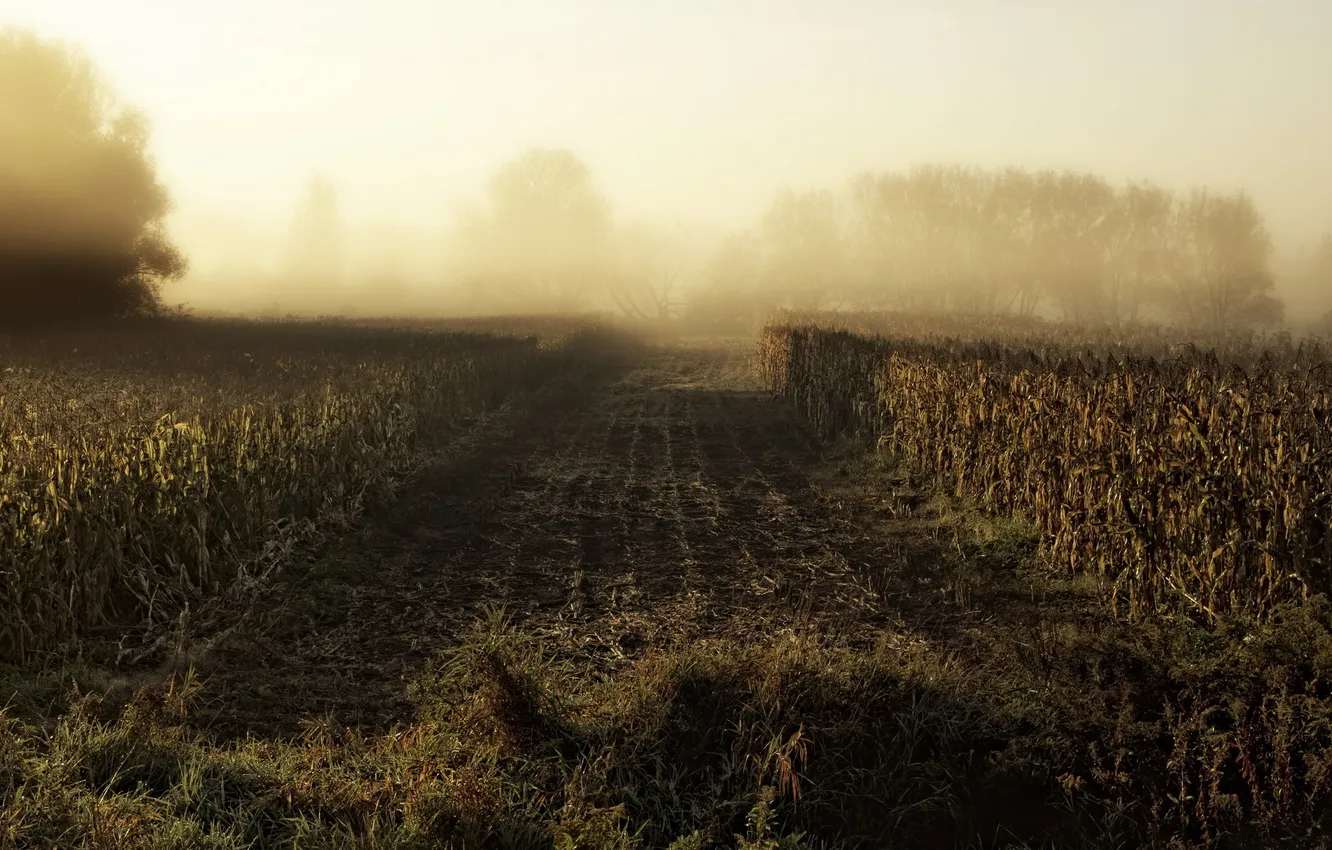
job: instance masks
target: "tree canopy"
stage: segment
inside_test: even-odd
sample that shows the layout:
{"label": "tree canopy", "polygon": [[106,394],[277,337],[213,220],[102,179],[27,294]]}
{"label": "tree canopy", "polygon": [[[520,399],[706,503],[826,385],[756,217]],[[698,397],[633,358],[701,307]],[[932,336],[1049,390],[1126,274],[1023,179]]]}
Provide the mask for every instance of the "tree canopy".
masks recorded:
{"label": "tree canopy", "polygon": [[526,309],[578,309],[586,306],[588,297],[598,292],[608,266],[609,239],[612,225],[609,205],[594,183],[589,169],[581,159],[567,150],[533,148],[501,167],[489,182],[489,210],[474,214],[464,222],[459,234],[464,276],[487,293],[487,303],[495,305],[500,294]]}
{"label": "tree canopy", "polygon": [[926,165],[903,172],[866,173],[852,180],[845,192],[779,193],[752,236],[722,244],[711,269],[709,298],[715,302],[725,289],[740,286],[753,294],[755,308],[784,305],[805,308],[836,305],[1031,315],[1043,306],[1070,321],[1113,326],[1155,317],[1218,332],[1280,323],[1282,312],[1270,267],[1272,241],[1260,212],[1246,194],[1218,194],[1201,190],[1182,196],[1150,184],[1115,186],[1095,174],[1014,169],[988,170],[948,165]]}
{"label": "tree canopy", "polygon": [[295,279],[324,286],[332,285],[340,282],[345,273],[346,251],[346,229],[341,213],[336,187],[328,178],[318,176],[311,179],[307,186],[305,200],[292,219],[286,262],[288,273]]}
{"label": "tree canopy", "polygon": [[149,127],[143,114],[121,106],[89,60],[76,50],[15,28],[0,29],[0,323],[12,327],[120,317],[151,312],[159,306],[158,283],[183,275],[186,261],[168,238],[163,224],[171,203],[147,150]]}

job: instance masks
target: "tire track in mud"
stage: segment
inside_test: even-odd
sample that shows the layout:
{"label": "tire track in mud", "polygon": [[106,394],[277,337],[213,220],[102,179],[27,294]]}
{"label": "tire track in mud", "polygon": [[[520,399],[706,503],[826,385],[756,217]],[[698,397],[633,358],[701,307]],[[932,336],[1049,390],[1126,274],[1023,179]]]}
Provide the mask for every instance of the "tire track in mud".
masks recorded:
{"label": "tire track in mud", "polygon": [[865,583],[862,567],[896,557],[893,540],[873,540],[822,494],[809,473],[821,464],[819,443],[785,406],[737,377],[747,366],[746,350],[701,347],[656,349],[630,369],[597,381],[567,382],[534,394],[526,408],[485,429],[468,451],[427,471],[395,505],[334,546],[309,570],[277,588],[262,629],[218,656],[210,687],[217,734],[293,735],[307,716],[329,716],[341,723],[379,729],[411,719],[404,686],[430,657],[457,644],[487,604],[503,604],[523,627],[541,631],[555,650],[597,667],[622,664],[650,647],[725,635],[745,637],[818,624],[821,629],[880,630],[894,609],[886,595]]}

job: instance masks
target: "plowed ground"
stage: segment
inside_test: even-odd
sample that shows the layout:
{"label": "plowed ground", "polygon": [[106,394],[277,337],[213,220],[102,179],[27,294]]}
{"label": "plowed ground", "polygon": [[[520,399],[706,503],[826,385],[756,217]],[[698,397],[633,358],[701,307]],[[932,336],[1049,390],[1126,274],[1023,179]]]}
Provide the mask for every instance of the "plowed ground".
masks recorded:
{"label": "plowed ground", "polygon": [[396,503],[286,577],[247,625],[208,658],[205,718],[214,735],[292,735],[311,717],[378,730],[412,719],[404,687],[430,658],[454,645],[487,606],[504,606],[527,631],[541,634],[560,652],[592,667],[613,668],[654,649],[723,636],[758,639],[805,628],[851,645],[939,636],[968,645],[967,635],[997,615],[1017,623],[1037,600],[1012,575],[1028,552],[1022,539],[1011,547],[977,540],[967,518],[922,497],[905,479],[819,441],[791,411],[757,387],[748,346],[710,343],[659,348],[613,370],[564,378],[487,421],[470,443],[442,458]]}
{"label": "plowed ground", "polygon": [[[13,709],[48,731],[17,736],[0,704],[0,848],[17,828],[42,837],[16,846],[196,847],[210,829],[219,846],[404,847],[1163,847],[1329,846],[1328,765],[1332,763],[1332,607],[1318,599],[1271,624],[1235,622],[1218,631],[1180,617],[1115,620],[1104,588],[1042,565],[1035,534],[1019,522],[987,516],[931,489],[856,441],[825,441],[758,385],[748,344],[714,341],[586,352],[584,364],[475,421],[421,437],[434,451],[398,497],[284,567],[276,580],[242,589],[186,622],[164,668],[111,677],[76,664],[28,684]],[[106,692],[58,718],[56,688],[78,696],[85,681]],[[771,801],[783,827],[807,832],[812,841],[773,838]],[[130,837],[107,840],[107,823]]]}

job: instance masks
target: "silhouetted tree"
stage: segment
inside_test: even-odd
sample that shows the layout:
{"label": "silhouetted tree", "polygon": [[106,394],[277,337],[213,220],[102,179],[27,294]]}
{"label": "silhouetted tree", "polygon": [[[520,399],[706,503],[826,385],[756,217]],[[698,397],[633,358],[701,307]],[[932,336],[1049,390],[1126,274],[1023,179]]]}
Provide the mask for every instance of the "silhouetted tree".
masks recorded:
{"label": "silhouetted tree", "polygon": [[10,327],[122,317],[152,312],[160,307],[158,283],[184,275],[186,261],[166,236],[163,223],[170,206],[167,191],[158,180],[147,147],[149,132],[145,117],[119,105],[88,59],[73,49],[16,29],[0,29],[0,323]]}
{"label": "silhouetted tree", "polygon": [[753,232],[743,231],[727,235],[716,248],[702,273],[701,287],[690,300],[686,313],[693,320],[726,323],[742,323],[752,320],[756,312],[764,307],[772,306],[762,290],[763,278],[763,258],[761,241]]}
{"label": "silhouetted tree", "polygon": [[1107,250],[1114,231],[1117,199],[1113,188],[1101,178],[1088,174],[1046,172],[1037,176],[1033,214],[1035,233],[1032,245],[1035,268],[1049,296],[1067,320],[1086,323],[1100,323],[1107,319],[1106,278],[1108,274]]}
{"label": "silhouetted tree", "polygon": [[608,272],[611,220],[608,203],[595,186],[586,164],[570,151],[534,148],[502,167],[489,182],[490,210],[473,213],[460,222],[459,243],[463,273],[474,293],[494,299],[500,296],[531,309],[576,309],[586,305],[588,298],[603,291],[602,285]]}
{"label": "silhouetted tree", "polygon": [[1096,174],[1009,169],[994,171],[932,164],[901,173],[861,174],[851,182],[846,198],[847,221],[842,225],[835,198],[827,193],[781,196],[761,221],[766,265],[762,295],[809,308],[824,300],[869,307],[1030,315],[1046,300],[1072,322],[1117,325],[1140,321],[1164,309],[1189,323],[1215,330],[1278,322],[1282,311],[1267,264],[1272,244],[1258,212],[1246,195],[1218,197],[1203,192],[1182,203],[1171,193],[1147,183],[1116,189]]}
{"label": "silhouetted tree", "polygon": [[852,179],[848,195],[849,221],[847,232],[847,252],[852,271],[850,285],[855,301],[866,308],[879,309],[901,306],[907,277],[902,266],[903,257],[898,242],[902,230],[898,217],[902,209],[900,184],[903,180],[897,175],[879,175],[864,173]]}
{"label": "silhouetted tree", "polygon": [[995,174],[953,166],[921,166],[908,173],[863,174],[851,184],[851,279],[855,280],[855,302],[866,305],[936,310],[949,306],[974,312],[999,313],[1015,308],[1029,313],[1039,300],[1040,290],[1031,274],[1031,232],[1032,178],[1023,172],[1011,170]]}
{"label": "silhouetted tree", "polygon": [[611,261],[607,277],[608,291],[612,301],[626,318],[646,320],[663,320],[679,316],[683,307],[682,292],[689,255],[688,235],[681,227],[669,228],[644,224],[637,224],[620,230],[614,234]]}
{"label": "silhouetted tree", "polygon": [[[1307,279],[1307,284],[1325,297],[1332,294],[1332,232],[1325,235],[1306,263],[1301,275]],[[1332,310],[1321,316],[1317,330],[1322,334],[1332,336]]]}
{"label": "silhouetted tree", "polygon": [[1314,254],[1313,265],[1315,272],[1321,280],[1326,281],[1330,289],[1332,289],[1332,232],[1323,236]]}
{"label": "silhouetted tree", "polygon": [[822,304],[841,301],[845,296],[847,250],[836,196],[829,192],[816,191],[798,194],[788,191],[778,195],[763,218],[760,231],[765,243],[767,289],[785,306],[814,309]]}
{"label": "silhouetted tree", "polygon": [[325,177],[316,177],[309,182],[305,200],[292,220],[287,262],[289,275],[298,280],[320,286],[334,285],[341,281],[345,273],[346,255],[346,229],[340,212],[337,191],[332,182]]}
{"label": "silhouetted tree", "polygon": [[971,202],[976,208],[968,220],[970,262],[967,276],[955,297],[957,306],[972,312],[990,315],[1014,311],[1029,314],[1035,307],[1041,292],[1030,274],[1030,233],[1032,181],[1026,173],[1014,168],[994,174],[972,172],[967,179],[972,183]]}
{"label": "silhouetted tree", "polygon": [[1174,228],[1176,201],[1170,192],[1150,184],[1134,184],[1126,187],[1119,193],[1107,247],[1108,260],[1104,282],[1104,302],[1106,318],[1114,326],[1140,321],[1145,310],[1167,293],[1178,266],[1179,237]]}
{"label": "silhouetted tree", "polygon": [[889,203],[894,207],[892,217],[901,278],[905,285],[900,288],[903,307],[919,310],[940,310],[946,307],[960,258],[954,252],[958,232],[956,186],[947,167],[925,166],[916,168],[899,180],[891,178],[883,182],[890,187]]}
{"label": "silhouetted tree", "polygon": [[1269,265],[1273,245],[1262,216],[1247,194],[1215,195],[1205,190],[1195,190],[1179,210],[1177,226],[1181,244],[1178,265],[1174,271],[1175,289],[1174,307],[1181,317],[1191,324],[1213,331],[1222,332],[1245,326],[1277,324],[1282,318],[1282,304],[1273,295],[1275,284]]}

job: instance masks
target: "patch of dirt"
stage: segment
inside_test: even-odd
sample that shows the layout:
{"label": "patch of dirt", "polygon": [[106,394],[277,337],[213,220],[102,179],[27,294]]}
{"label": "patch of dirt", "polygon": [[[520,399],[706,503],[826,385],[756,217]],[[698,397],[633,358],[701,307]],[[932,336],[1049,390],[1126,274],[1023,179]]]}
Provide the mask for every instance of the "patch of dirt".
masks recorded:
{"label": "patch of dirt", "polygon": [[331,546],[306,568],[291,570],[258,611],[252,628],[238,633],[210,657],[203,718],[216,736],[293,735],[314,716],[375,730],[412,720],[405,687],[429,658],[457,643],[486,605],[504,605],[522,625],[583,664],[610,669],[657,647],[724,636],[745,637],[812,628],[843,643],[872,645],[887,636],[904,642],[944,639],[980,656],[992,650],[980,631],[1000,616],[1016,624],[1042,604],[1014,571],[1029,555],[1019,542],[1008,559],[973,541],[994,533],[925,500],[918,487],[854,449],[827,448],[792,411],[756,386],[746,346],[699,344],[652,349],[622,372],[557,381],[488,423],[470,442],[433,465],[391,508],[368,516],[359,531]]}

